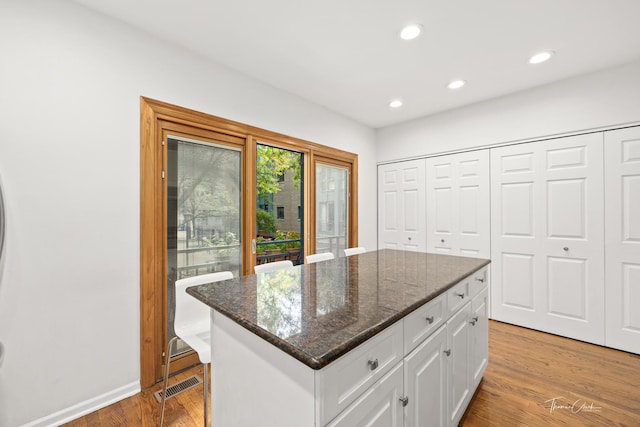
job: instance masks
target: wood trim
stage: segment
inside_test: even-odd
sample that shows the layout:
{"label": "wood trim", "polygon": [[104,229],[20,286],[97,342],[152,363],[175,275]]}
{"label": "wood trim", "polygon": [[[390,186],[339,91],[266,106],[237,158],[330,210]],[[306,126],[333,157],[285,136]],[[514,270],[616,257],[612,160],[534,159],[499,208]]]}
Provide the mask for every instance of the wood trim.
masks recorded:
{"label": "wood trim", "polygon": [[158,196],[154,178],[157,170],[157,150],[153,148],[156,140],[156,117],[152,107],[141,98],[141,125],[140,148],[141,152],[140,167],[140,259],[140,331],[141,349],[140,353],[141,375],[141,384],[143,388],[153,385],[155,381],[155,370],[156,364],[153,356],[156,352],[155,326],[156,312],[155,289],[154,284],[158,281],[157,274],[158,267],[155,238],[158,234],[155,214],[156,200]]}
{"label": "wood trim", "polygon": [[319,151],[328,157],[348,160],[358,156],[353,153],[301,139],[230,120],[148,98],[140,98],[145,101],[159,119],[166,119],[176,123],[181,123],[189,125],[197,125],[203,129],[209,129],[218,132],[244,137],[251,135],[254,140],[267,142],[271,145],[288,144],[282,147],[304,152],[313,151]]}
{"label": "wood trim", "polygon": [[[312,157],[312,168],[315,169],[317,163],[335,166],[347,169],[349,174],[349,200],[348,204],[349,208],[348,223],[349,230],[348,235],[348,247],[358,247],[358,175],[357,156],[352,157],[349,161],[327,157],[323,155],[317,154]],[[315,253],[315,209],[313,215],[313,233],[312,235],[314,239],[313,246]],[[315,173],[313,173],[313,201],[315,206]]]}
{"label": "wood trim", "polygon": [[253,274],[256,256],[253,252],[251,241],[257,235],[256,212],[257,187],[256,178],[256,159],[257,143],[251,135],[246,137],[246,154],[243,160],[244,174],[243,178],[244,180],[242,187],[244,191],[242,218],[252,218],[255,220],[247,221],[243,221],[242,227],[245,238],[241,241],[249,240],[249,244],[245,244],[243,250],[243,275]]}
{"label": "wood trim", "polygon": [[304,256],[315,253],[316,243],[316,211],[315,207],[316,195],[315,156],[313,152],[311,152],[305,162],[305,174],[306,182],[304,195],[305,199],[305,205],[304,214],[306,222],[305,223],[305,230],[307,238],[307,243],[304,248],[304,253],[300,256]]}
{"label": "wood trim", "polygon": [[[166,166],[166,146],[161,145],[163,131],[196,139],[211,139],[241,146],[242,151],[243,183],[242,216],[252,219],[243,221],[242,229],[243,237],[243,274],[252,274],[255,260],[251,250],[251,236],[255,236],[256,192],[255,163],[256,159],[256,143],[263,143],[304,153],[304,207],[305,234],[309,237],[305,245],[305,254],[312,253],[310,248],[315,248],[315,156],[347,162],[352,165],[350,242],[357,241],[357,155],[349,152],[181,107],[141,96],[140,163],[140,339],[141,387],[145,389],[152,386],[159,377],[163,362],[162,353],[165,349],[166,333],[164,321],[166,302],[166,289],[159,287],[158,283],[166,283],[166,227],[164,185],[161,174]],[[177,369],[183,368],[181,362],[176,365]]]}

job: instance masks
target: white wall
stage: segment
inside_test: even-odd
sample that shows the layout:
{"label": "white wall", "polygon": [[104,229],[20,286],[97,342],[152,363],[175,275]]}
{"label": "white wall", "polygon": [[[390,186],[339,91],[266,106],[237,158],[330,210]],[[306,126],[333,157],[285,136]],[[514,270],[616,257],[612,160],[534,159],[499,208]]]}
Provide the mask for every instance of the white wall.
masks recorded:
{"label": "white wall", "polygon": [[397,125],[379,129],[377,135],[377,161],[381,162],[527,139],[540,138],[570,132],[580,131],[640,121],[640,61],[628,65],[610,69],[544,86]]}
{"label": "white wall", "polygon": [[0,284],[0,340],[6,344],[6,358],[0,369],[0,426],[47,425],[137,391],[139,384],[139,96],[145,96],[353,152],[359,155],[360,244],[370,248],[376,247],[376,234],[363,231],[376,229],[376,181],[374,131],[313,104],[196,57],[67,1],[0,1],[0,166],[8,209],[7,256]]}

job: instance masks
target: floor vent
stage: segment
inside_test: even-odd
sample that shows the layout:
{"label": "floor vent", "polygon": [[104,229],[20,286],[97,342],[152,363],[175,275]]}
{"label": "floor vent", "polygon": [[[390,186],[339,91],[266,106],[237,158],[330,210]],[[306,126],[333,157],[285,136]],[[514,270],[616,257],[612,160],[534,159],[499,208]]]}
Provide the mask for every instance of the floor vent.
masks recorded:
{"label": "floor vent", "polygon": [[[166,394],[168,399],[199,385],[202,384],[202,380],[196,374],[177,383],[167,387]],[[156,400],[160,403],[162,400],[162,388],[160,390],[154,393]]]}

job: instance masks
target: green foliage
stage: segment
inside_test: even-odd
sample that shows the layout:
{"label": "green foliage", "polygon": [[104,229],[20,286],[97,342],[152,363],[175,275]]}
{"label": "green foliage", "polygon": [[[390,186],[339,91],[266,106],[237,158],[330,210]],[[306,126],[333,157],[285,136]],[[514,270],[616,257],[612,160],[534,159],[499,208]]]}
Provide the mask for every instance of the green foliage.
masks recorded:
{"label": "green foliage", "polygon": [[[287,240],[291,240],[300,239],[300,233],[299,233],[295,231],[288,231],[285,236],[286,241]],[[301,244],[299,243],[302,243],[298,240],[299,241],[291,242],[287,243],[286,246],[288,248],[292,248],[290,249],[296,248],[300,248]]]}
{"label": "green foliage", "polygon": [[256,215],[257,217],[257,226],[258,230],[268,233],[269,235],[273,235],[276,231],[278,226],[278,223],[274,215],[262,209],[257,209]]}
{"label": "green foliage", "polygon": [[257,194],[266,201],[265,195],[274,194],[280,191],[280,185],[278,177],[288,171],[294,171],[294,175],[293,179],[295,187],[299,188],[301,177],[301,157],[300,153],[264,145],[257,145]]}

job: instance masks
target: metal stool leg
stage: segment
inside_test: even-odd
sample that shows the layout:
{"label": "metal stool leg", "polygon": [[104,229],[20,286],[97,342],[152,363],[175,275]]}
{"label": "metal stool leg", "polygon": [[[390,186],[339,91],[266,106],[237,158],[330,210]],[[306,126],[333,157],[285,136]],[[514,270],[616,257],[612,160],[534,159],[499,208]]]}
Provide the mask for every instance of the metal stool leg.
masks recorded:
{"label": "metal stool leg", "polygon": [[166,392],[169,372],[170,356],[173,343],[179,338],[174,336],[169,342],[167,348],[165,359],[165,369],[163,385],[162,399],[161,414],[160,427],[164,426],[163,425],[166,397]]}
{"label": "metal stool leg", "polygon": [[209,423],[208,422],[209,417],[208,402],[208,368],[208,364],[205,363],[204,365],[203,363],[204,371],[203,375],[204,379],[204,422],[205,427],[208,427]]}

